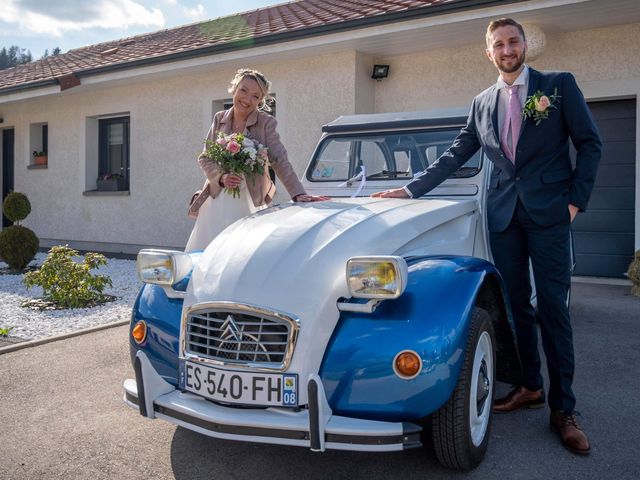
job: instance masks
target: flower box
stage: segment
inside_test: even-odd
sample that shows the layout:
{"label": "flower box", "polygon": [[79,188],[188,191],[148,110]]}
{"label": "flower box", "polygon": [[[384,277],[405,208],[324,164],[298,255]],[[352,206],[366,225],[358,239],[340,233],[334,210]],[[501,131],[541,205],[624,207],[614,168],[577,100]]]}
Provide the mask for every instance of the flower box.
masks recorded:
{"label": "flower box", "polygon": [[125,178],[114,178],[110,179],[97,179],[97,191],[122,191],[127,189],[126,184]]}
{"label": "flower box", "polygon": [[32,165],[47,165],[48,163],[48,156],[46,155],[39,155],[33,157],[33,161]]}

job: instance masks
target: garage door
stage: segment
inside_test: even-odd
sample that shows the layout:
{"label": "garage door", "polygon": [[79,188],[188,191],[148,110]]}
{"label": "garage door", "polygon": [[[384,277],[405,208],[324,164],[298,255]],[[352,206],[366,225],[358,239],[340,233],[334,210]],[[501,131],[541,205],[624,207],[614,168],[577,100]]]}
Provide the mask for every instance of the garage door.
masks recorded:
{"label": "garage door", "polygon": [[575,275],[610,277],[623,277],[633,256],[635,227],[635,183],[636,155],[635,150],[636,100],[619,100],[617,101],[593,102],[589,105],[602,137],[603,143],[603,154],[587,211],[583,214],[579,214],[573,224],[574,244],[576,255],[576,266]]}

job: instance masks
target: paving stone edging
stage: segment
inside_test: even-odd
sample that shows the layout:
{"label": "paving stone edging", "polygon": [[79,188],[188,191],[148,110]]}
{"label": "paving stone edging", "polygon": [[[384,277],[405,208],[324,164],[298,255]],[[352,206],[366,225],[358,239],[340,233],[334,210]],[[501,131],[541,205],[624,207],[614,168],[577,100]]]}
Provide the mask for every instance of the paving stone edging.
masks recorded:
{"label": "paving stone edging", "polygon": [[101,325],[65,333],[59,335],[33,340],[16,343],[4,347],[0,347],[0,355],[23,349],[34,347],[41,345],[82,335],[129,324],[130,320],[123,320]]}

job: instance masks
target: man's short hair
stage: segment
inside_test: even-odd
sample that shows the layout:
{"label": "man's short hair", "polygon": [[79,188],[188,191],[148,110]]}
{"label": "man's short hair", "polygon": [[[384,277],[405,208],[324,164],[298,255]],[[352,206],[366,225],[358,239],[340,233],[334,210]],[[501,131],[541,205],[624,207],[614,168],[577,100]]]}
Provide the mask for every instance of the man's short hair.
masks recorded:
{"label": "man's short hair", "polygon": [[501,19],[494,20],[490,22],[487,28],[486,37],[486,43],[489,48],[491,39],[491,34],[498,28],[505,26],[513,26],[517,28],[524,41],[526,40],[525,33],[523,28],[521,24],[510,18],[499,18]]}

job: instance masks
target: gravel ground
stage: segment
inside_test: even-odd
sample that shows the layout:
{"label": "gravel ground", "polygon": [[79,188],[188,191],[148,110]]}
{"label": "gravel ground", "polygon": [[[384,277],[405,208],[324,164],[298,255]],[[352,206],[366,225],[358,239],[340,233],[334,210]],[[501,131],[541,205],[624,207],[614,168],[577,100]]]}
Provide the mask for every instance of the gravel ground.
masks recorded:
{"label": "gravel ground", "polygon": [[[55,310],[42,311],[21,307],[22,302],[42,296],[42,291],[38,286],[27,290],[22,281],[23,275],[0,274],[0,328],[13,327],[8,335],[25,340],[38,339],[86,328],[128,319],[131,314],[131,309],[141,284],[135,272],[135,260],[108,259],[108,264],[93,271],[93,273],[107,275],[112,279],[113,287],[105,289],[105,293],[116,297],[115,301],[91,308]],[[46,257],[46,253],[38,253],[31,265],[41,265]],[[0,272],[8,266],[0,260]]]}

